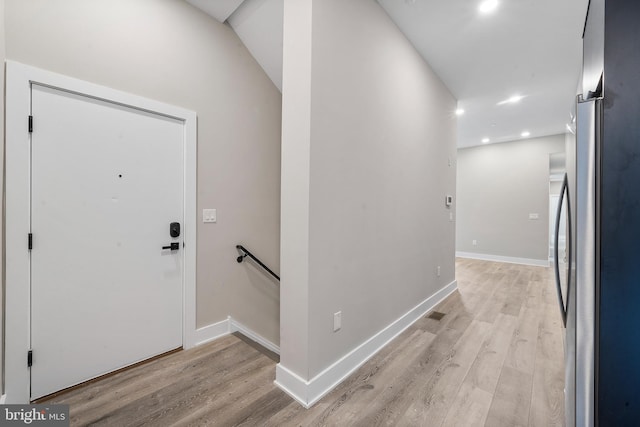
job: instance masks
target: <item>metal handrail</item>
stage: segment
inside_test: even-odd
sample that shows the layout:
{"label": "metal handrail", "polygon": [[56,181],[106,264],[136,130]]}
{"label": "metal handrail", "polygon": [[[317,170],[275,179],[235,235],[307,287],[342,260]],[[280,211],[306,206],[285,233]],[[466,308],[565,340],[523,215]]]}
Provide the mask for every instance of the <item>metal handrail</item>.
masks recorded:
{"label": "metal handrail", "polygon": [[236,259],[238,263],[243,263],[244,258],[248,256],[260,266],[274,277],[280,282],[280,277],[269,268],[256,257],[249,251],[241,245],[237,245],[236,248],[243,253]]}

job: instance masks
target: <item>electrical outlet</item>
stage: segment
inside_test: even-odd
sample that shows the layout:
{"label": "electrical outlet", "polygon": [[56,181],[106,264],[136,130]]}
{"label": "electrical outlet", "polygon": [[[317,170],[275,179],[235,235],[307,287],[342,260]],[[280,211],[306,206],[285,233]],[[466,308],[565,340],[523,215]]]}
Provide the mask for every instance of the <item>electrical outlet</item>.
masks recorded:
{"label": "electrical outlet", "polygon": [[532,220],[538,220],[539,218],[539,214],[537,213],[529,213],[529,219]]}
{"label": "electrical outlet", "polygon": [[453,212],[450,212],[449,215],[449,221],[452,222],[454,221],[454,217]]}
{"label": "electrical outlet", "polygon": [[441,267],[439,266],[437,266],[436,273],[437,273],[437,277],[440,277],[441,273]]}
{"label": "electrical outlet", "polygon": [[473,240],[472,243],[473,246],[477,246],[477,240]]}
{"label": "electrical outlet", "polygon": [[341,319],[342,313],[343,312],[339,311],[333,314],[333,331],[336,332],[340,330],[341,328]]}

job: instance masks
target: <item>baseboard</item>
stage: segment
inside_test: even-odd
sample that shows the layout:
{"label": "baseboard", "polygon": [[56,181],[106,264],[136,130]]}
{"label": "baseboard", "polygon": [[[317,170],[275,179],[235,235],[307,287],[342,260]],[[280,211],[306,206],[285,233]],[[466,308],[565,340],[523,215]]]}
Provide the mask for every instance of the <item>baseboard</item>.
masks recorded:
{"label": "baseboard", "polygon": [[275,384],[306,408],[309,408],[338,385],[396,337],[457,289],[457,282],[453,281],[419,304],[369,339],[310,380],[305,380],[281,364],[276,365],[276,377]]}
{"label": "baseboard", "polygon": [[239,332],[248,338],[264,347],[269,350],[279,355],[280,354],[280,350],[279,346],[271,342],[239,322],[235,320],[231,317],[229,317],[229,325],[230,333]]}
{"label": "baseboard", "polygon": [[311,382],[305,380],[279,363],[276,366],[276,378],[273,383],[295,400],[306,409],[310,408],[319,398],[310,402],[309,395],[309,390]]}
{"label": "baseboard", "polygon": [[230,323],[229,318],[225,319],[225,320],[200,328],[195,331],[195,347],[212,341],[227,335],[230,334]]}
{"label": "baseboard", "polygon": [[4,394],[0,396],[0,405],[3,405],[5,403],[6,399],[6,394]]}
{"label": "baseboard", "polygon": [[549,267],[550,264],[548,259],[535,259],[512,257],[502,256],[489,254],[485,254],[465,252],[456,251],[456,257],[491,261],[527,265],[545,267]]}
{"label": "baseboard", "polygon": [[228,335],[235,332],[239,332],[248,338],[275,353],[280,354],[279,346],[273,343],[234,319],[230,315],[228,318],[222,321],[197,329],[195,335],[195,340],[196,346],[202,345]]}

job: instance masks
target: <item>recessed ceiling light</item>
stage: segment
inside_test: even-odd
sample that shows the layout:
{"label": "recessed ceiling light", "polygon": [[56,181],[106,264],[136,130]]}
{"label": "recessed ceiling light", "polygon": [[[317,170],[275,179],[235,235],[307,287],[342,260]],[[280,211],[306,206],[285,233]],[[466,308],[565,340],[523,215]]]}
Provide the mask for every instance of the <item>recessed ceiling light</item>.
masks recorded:
{"label": "recessed ceiling light", "polygon": [[497,8],[498,4],[498,0],[486,0],[479,4],[478,10],[482,13],[485,14],[489,13],[493,11]]}
{"label": "recessed ceiling light", "polygon": [[460,108],[455,111],[455,114],[459,116],[464,114],[465,112],[465,110]]}
{"label": "recessed ceiling light", "polygon": [[489,143],[490,141],[490,139],[488,138],[484,138],[480,141],[484,144]]}
{"label": "recessed ceiling light", "polygon": [[527,138],[525,137],[529,137],[531,135],[529,131],[525,131],[521,133],[521,136]]}
{"label": "recessed ceiling light", "polygon": [[510,103],[513,104],[517,103],[523,99],[524,97],[520,95],[514,95],[507,99],[499,102],[497,105],[502,105]]}

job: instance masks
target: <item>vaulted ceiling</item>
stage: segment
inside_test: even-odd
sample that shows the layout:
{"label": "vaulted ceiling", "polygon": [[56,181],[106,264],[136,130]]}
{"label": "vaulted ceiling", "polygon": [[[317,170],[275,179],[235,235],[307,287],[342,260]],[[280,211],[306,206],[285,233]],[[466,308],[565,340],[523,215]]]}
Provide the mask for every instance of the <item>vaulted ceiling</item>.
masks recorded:
{"label": "vaulted ceiling", "polygon": [[[458,147],[478,145],[487,140],[492,143],[563,133],[571,120],[582,57],[581,36],[588,0],[489,0],[489,7],[480,0],[378,0],[378,2],[445,83],[458,100],[458,107],[465,112],[458,117]],[[220,21],[229,23],[278,88],[282,89],[282,40],[283,0],[186,0]]]}

